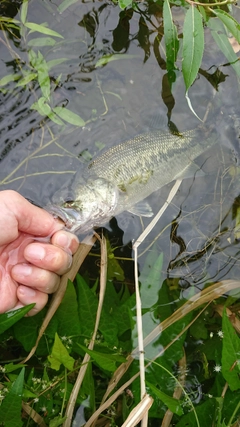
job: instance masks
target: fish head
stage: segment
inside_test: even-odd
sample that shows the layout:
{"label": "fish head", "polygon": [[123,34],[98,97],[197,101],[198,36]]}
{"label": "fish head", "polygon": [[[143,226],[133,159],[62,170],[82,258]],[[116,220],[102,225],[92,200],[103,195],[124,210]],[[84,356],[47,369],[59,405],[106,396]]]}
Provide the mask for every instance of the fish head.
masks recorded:
{"label": "fish head", "polygon": [[119,191],[116,185],[109,181],[103,178],[96,178],[88,181],[82,186],[76,186],[72,194],[71,200],[68,198],[57,204],[48,205],[45,209],[55,217],[59,218],[64,222],[66,229],[74,233],[78,231],[84,233],[90,230],[94,227],[103,226],[113,215],[118,203]]}

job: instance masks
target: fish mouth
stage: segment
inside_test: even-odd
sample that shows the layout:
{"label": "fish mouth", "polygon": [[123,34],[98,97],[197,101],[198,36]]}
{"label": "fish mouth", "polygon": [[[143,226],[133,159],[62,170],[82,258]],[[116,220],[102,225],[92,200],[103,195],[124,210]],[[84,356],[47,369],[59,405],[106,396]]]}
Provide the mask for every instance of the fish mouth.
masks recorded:
{"label": "fish mouth", "polygon": [[62,208],[56,205],[45,206],[45,210],[51,214],[54,218],[57,218],[64,222],[65,226],[69,231],[74,232],[79,228],[80,228],[80,217],[79,213],[75,210],[70,208]]}

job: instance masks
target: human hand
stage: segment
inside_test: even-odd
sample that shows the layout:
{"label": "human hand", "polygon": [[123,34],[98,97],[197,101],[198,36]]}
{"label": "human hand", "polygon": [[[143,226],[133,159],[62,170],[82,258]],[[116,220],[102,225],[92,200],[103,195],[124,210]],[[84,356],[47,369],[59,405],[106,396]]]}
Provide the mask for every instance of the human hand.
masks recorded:
{"label": "human hand", "polygon": [[48,212],[29,203],[26,199],[16,192],[11,190],[0,191],[0,225],[1,229],[0,234],[0,313],[19,308],[35,302],[35,307],[27,314],[31,316],[39,312],[45,305],[48,299],[48,295],[56,291],[60,281],[60,276],[66,272],[70,268],[72,261],[72,256],[77,250],[79,243],[76,236],[62,229],[64,225],[59,221],[53,218]]}

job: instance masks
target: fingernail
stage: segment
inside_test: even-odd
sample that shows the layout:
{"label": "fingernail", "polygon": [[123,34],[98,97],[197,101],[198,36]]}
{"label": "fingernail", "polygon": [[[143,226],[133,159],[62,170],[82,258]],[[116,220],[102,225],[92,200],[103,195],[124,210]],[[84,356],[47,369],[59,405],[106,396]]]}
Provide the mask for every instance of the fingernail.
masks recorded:
{"label": "fingernail", "polygon": [[63,233],[59,233],[56,237],[55,240],[55,244],[59,246],[64,248],[68,248],[70,245],[71,241],[68,235],[67,235]]}
{"label": "fingernail", "polygon": [[25,250],[27,252],[25,252],[28,256],[29,257],[36,260],[42,260],[45,258],[46,254],[46,253],[45,249],[41,246],[37,244],[33,244],[28,246],[27,246]]}
{"label": "fingernail", "polygon": [[30,265],[26,264],[18,264],[13,267],[14,271],[14,275],[21,276],[30,276],[32,273],[32,267]]}
{"label": "fingernail", "polygon": [[20,286],[18,292],[20,292],[22,296],[29,297],[34,297],[36,296],[36,292],[33,288],[25,286],[21,286],[21,288]]}
{"label": "fingernail", "polygon": [[68,260],[68,264],[67,269],[71,269],[70,268],[72,264],[72,256],[69,256]]}

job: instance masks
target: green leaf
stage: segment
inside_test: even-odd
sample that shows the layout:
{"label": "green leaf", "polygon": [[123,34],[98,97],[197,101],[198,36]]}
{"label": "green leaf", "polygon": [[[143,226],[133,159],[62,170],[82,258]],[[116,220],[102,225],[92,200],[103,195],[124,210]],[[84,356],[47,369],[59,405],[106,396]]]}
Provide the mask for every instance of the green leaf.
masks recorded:
{"label": "green leaf", "polygon": [[23,0],[20,13],[20,18],[22,23],[24,24],[26,23],[26,19],[28,10],[28,0]]}
{"label": "green leaf", "polygon": [[48,116],[51,112],[51,108],[46,102],[46,98],[44,97],[40,97],[38,101],[32,104],[30,108],[38,111],[40,115],[44,116]]}
{"label": "green leaf", "polygon": [[95,66],[96,67],[102,66],[107,64],[108,63],[112,61],[114,61],[122,59],[129,59],[139,57],[139,55],[121,54],[108,54],[110,55],[105,55],[100,58],[97,62]]}
{"label": "green leaf", "polygon": [[25,368],[22,369],[16,380],[13,383],[8,393],[2,402],[0,409],[0,419],[1,423],[7,427],[17,427],[15,426],[21,427],[23,423],[21,417],[21,409],[23,389]]}
{"label": "green leaf", "polygon": [[122,356],[120,355],[116,355],[105,353],[99,352],[94,350],[90,350],[82,345],[78,343],[78,346],[86,353],[90,355],[91,357],[97,364],[101,368],[108,371],[113,372],[116,370],[116,363],[123,363],[127,360]]}
{"label": "green leaf", "polygon": [[[78,274],[76,277],[77,281],[76,289],[78,297],[78,309],[81,328],[81,334],[87,337],[91,338],[94,328],[96,319],[96,315],[98,303],[98,299],[94,293],[89,287],[83,278],[83,277]],[[101,317],[100,322],[99,329],[109,346],[113,346],[118,344],[117,334],[118,330],[116,323],[111,315],[103,309],[101,313]]]}
{"label": "green leaf", "polygon": [[205,324],[204,320],[204,316],[201,316],[191,325],[190,330],[191,335],[197,340],[204,339],[205,341],[208,337],[208,330]]}
{"label": "green leaf", "polygon": [[108,256],[107,273],[107,279],[111,279],[115,278],[120,281],[123,281],[125,277],[124,274],[123,270],[120,265],[118,260],[115,257],[114,252],[111,247],[109,240],[107,240],[107,252]]}
{"label": "green leaf", "polygon": [[220,20],[215,19],[217,18],[212,18],[208,20],[207,26],[211,29],[211,33],[213,38],[214,39],[218,46],[225,56],[230,64],[231,64],[237,75],[240,77],[240,64],[239,60],[232,47],[229,41],[229,39],[225,33],[225,28],[223,24]]}
{"label": "green leaf", "polygon": [[45,26],[34,23],[28,22],[24,24],[26,25],[25,26],[30,29],[34,32],[40,32],[40,33],[52,36],[63,38],[63,36],[59,34],[60,33],[54,31],[50,29],[45,27]]}
{"label": "green leaf", "polygon": [[235,239],[239,239],[240,237],[240,207],[238,206],[236,210],[235,219],[234,235]]}
{"label": "green leaf", "polygon": [[194,81],[196,77],[202,61],[203,52],[204,48],[204,34],[203,30],[202,17],[198,10],[192,5],[187,12],[184,22],[183,31],[183,56],[182,69],[186,90],[187,92],[190,87]]}
{"label": "green leaf", "polygon": [[64,107],[54,107],[53,110],[60,118],[73,125],[81,127],[85,125],[85,123],[83,119],[79,116],[68,109]]}
{"label": "green leaf", "polygon": [[176,27],[173,22],[171,10],[169,0],[165,0],[163,4],[163,13],[164,31],[164,35],[166,50],[166,62],[167,70],[170,71],[174,69],[175,69],[175,62],[177,58],[177,55],[179,47],[179,42],[177,34],[177,30]]}
{"label": "green leaf", "polygon": [[[46,314],[46,309],[42,309],[37,315],[29,317],[23,317],[20,321],[13,325],[14,337],[21,343],[24,348],[26,352],[29,352],[35,344],[38,334],[39,327],[42,323]],[[38,354],[45,354],[43,355],[49,354],[49,349],[47,348],[46,337],[49,337],[54,338],[54,334],[57,327],[55,317],[51,321],[44,338],[40,340],[37,351]],[[50,325],[53,330],[51,334],[49,333]]]}
{"label": "green leaf", "polygon": [[29,39],[28,46],[53,46],[57,43],[56,42],[52,37],[37,37],[39,38],[34,38],[30,40]]}
{"label": "green leaf", "polygon": [[73,370],[74,364],[74,360],[69,354],[67,350],[60,339],[57,333],[55,333],[55,338],[53,347],[51,353],[48,357],[49,363],[50,361],[51,368],[58,371],[62,363],[69,371]]}
{"label": "green leaf", "polygon": [[43,56],[39,51],[38,54],[37,60],[35,64],[35,67],[38,73],[38,80],[42,93],[43,97],[45,97],[48,101],[50,98],[50,78],[48,72],[48,67],[46,62]]}
{"label": "green leaf", "polygon": [[216,399],[212,398],[206,400],[203,404],[197,405],[194,411],[189,409],[186,414],[182,416],[179,422],[177,422],[176,427],[201,427],[205,426],[209,427],[214,425],[218,427],[222,427],[220,423],[217,424],[215,423],[216,419],[217,408]]}
{"label": "green leaf", "polygon": [[235,38],[238,42],[239,44],[240,42],[240,24],[231,16],[226,12],[220,9],[213,9],[212,12],[220,19],[230,32]]}
{"label": "green leaf", "polygon": [[237,364],[238,359],[239,361],[240,349],[240,339],[237,335],[226,313],[226,310],[224,310],[222,322],[223,335],[224,335],[223,341],[222,360],[222,373],[225,379],[228,383],[231,390],[234,391],[240,389],[240,385],[239,374]]}
{"label": "green leaf", "polygon": [[51,120],[57,124],[63,126],[64,126],[64,122],[52,111],[48,114],[47,115],[49,118]]}
{"label": "green leaf", "polygon": [[49,427],[58,427],[62,425],[63,423],[67,418],[68,417],[63,417],[60,415],[56,416],[55,418],[51,419],[49,423]]}
{"label": "green leaf", "polygon": [[46,99],[44,97],[40,97],[38,101],[32,104],[30,108],[35,110],[38,111],[39,114],[44,117],[46,116],[51,120],[57,124],[62,126],[64,124],[60,118],[52,111],[50,106],[46,103]]}
{"label": "green leaf", "polygon": [[35,305],[36,304],[31,304],[22,308],[12,311],[10,311],[6,313],[0,314],[0,334],[2,334],[4,332],[28,313]]}
{"label": "green leaf", "polygon": [[5,368],[4,372],[7,373],[8,373],[15,372],[13,371],[20,369],[18,368],[22,368],[26,365],[20,364],[13,364],[11,361],[11,363],[4,365],[4,370]]}
{"label": "green leaf", "polygon": [[3,86],[13,81],[19,80],[22,77],[20,76],[22,75],[14,73],[16,74],[9,74],[5,76],[1,79],[0,80],[0,86]]}
{"label": "green leaf", "polygon": [[96,386],[91,360],[88,364],[83,381],[81,389],[81,392],[85,394],[85,395],[90,397],[89,398],[88,405],[93,412],[95,411],[96,406],[96,395],[95,397],[96,391]]}
{"label": "green leaf", "polygon": [[200,6],[199,4],[198,9],[201,14],[203,18],[204,22],[208,22],[207,21],[209,18],[206,12],[206,10],[204,6]]}
{"label": "green leaf", "polygon": [[158,254],[156,250],[149,251],[149,253],[145,261],[144,266],[140,275],[139,280],[141,283],[141,292],[142,308],[151,308],[157,302],[159,289],[161,288],[161,278],[163,259],[163,253]]}
{"label": "green leaf", "polygon": [[180,404],[179,400],[169,396],[160,390],[155,386],[152,384],[148,382],[147,383],[147,384],[156,396],[174,413],[178,415],[183,415],[183,410]]}
{"label": "green leaf", "polygon": [[73,4],[77,3],[80,0],[64,0],[57,8],[57,9],[60,14],[62,13],[69,7]]}
{"label": "green leaf", "polygon": [[124,9],[129,6],[132,5],[132,0],[118,0],[118,4],[120,8],[120,9]]}
{"label": "green leaf", "polygon": [[55,59],[47,62],[47,64],[48,70],[49,70],[55,66],[56,66],[66,61],[68,59],[66,58],[58,58],[60,59]]}
{"label": "green leaf", "polygon": [[33,68],[34,66],[34,69],[37,62],[37,56],[34,50],[30,49],[28,53],[29,59],[29,61]]}
{"label": "green leaf", "polygon": [[16,85],[16,87],[23,86],[27,85],[30,81],[35,80],[38,76],[38,74],[36,73],[31,73],[31,72],[26,75],[26,76],[21,79],[20,79]]}
{"label": "green leaf", "polygon": [[12,18],[1,16],[0,17],[0,22],[6,22],[20,24],[20,21]]}
{"label": "green leaf", "polygon": [[76,336],[80,334],[81,328],[78,313],[78,308],[76,292],[75,288],[72,282],[69,279],[67,288],[62,301],[55,315],[58,320],[59,325],[58,326],[58,334],[61,336]]}

